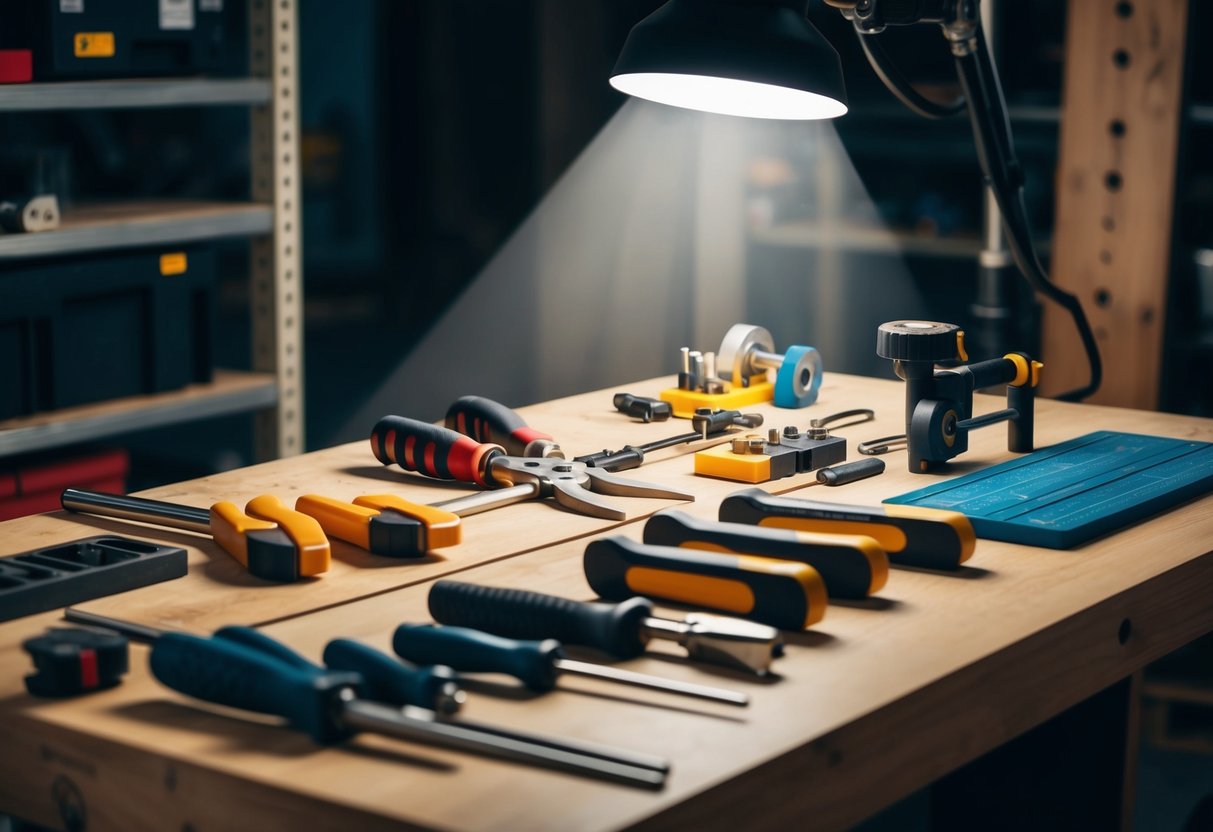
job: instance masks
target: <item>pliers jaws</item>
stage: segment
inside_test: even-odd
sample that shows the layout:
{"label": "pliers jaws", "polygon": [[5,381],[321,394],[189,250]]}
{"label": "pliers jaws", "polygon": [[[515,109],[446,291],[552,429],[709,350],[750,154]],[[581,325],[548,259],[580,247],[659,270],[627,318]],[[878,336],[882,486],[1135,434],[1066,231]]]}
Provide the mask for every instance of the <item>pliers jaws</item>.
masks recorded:
{"label": "pliers jaws", "polygon": [[620,477],[579,462],[557,459],[514,457],[501,455],[490,459],[488,475],[496,482],[502,485],[532,484],[538,487],[538,498],[552,497],[558,504],[578,513],[609,520],[625,520],[628,514],[609,503],[598,498],[594,492],[615,496],[643,497],[694,501],[694,496],[686,492]]}

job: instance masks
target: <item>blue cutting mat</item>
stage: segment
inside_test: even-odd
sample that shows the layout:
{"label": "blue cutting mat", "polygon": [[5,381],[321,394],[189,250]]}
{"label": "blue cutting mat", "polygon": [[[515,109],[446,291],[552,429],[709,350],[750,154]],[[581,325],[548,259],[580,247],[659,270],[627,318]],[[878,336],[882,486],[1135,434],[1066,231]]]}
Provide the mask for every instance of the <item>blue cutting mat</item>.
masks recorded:
{"label": "blue cutting mat", "polygon": [[1202,442],[1100,430],[971,474],[891,498],[883,502],[959,511],[969,517],[979,537],[1058,549],[1071,548],[1213,490],[1213,444]]}

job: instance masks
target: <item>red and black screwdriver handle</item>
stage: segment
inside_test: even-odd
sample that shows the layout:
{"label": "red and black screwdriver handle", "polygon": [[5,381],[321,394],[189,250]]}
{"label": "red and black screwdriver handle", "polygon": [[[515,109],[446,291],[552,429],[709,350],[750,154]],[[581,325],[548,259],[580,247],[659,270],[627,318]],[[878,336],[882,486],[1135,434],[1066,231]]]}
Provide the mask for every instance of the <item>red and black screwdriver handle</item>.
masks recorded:
{"label": "red and black screwdriver handle", "polygon": [[385,465],[395,463],[405,470],[420,473],[433,478],[455,480],[487,487],[498,487],[498,483],[486,476],[491,459],[505,453],[501,445],[481,443],[471,437],[443,427],[400,416],[389,415],[381,418],[372,431],[371,442],[373,452],[377,459]]}
{"label": "red and black screwdriver handle", "polygon": [[462,396],[448,408],[445,420],[446,427],[481,442],[501,445],[510,456],[554,456],[559,449],[552,436],[530,427],[515,411],[500,403],[484,397],[474,396]]}

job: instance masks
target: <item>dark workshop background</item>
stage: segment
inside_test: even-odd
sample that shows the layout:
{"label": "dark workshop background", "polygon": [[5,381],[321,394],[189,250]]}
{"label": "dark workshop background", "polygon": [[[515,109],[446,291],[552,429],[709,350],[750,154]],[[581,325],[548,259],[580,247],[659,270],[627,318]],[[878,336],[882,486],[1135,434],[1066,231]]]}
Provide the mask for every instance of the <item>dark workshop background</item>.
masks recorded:
{"label": "dark workshop background", "polygon": [[[414,352],[503,246],[625,103],[606,81],[629,29],[661,0],[369,0],[352,3],[299,0],[306,422],[310,450],[365,437],[371,425],[360,416]],[[905,273],[913,301],[894,317],[932,317],[979,330],[971,314],[984,201],[968,121],[928,122],[906,111],[878,84],[838,13],[815,3],[813,18],[842,55],[852,111],[834,125],[880,219],[902,244],[899,254],[857,243],[846,247],[847,270],[858,274],[892,268]],[[8,127],[0,142],[49,133],[76,147],[76,182],[93,194],[248,199],[247,112],[74,112]],[[1213,416],[1213,141],[1213,56],[1208,48],[1210,4],[1193,1],[1185,113],[1161,403],[1164,410]],[[1047,257],[1052,230],[1066,5],[1049,0],[1005,0],[997,21],[1000,69],[1027,178],[1027,202],[1037,240]],[[800,318],[810,308],[841,321],[840,344],[870,344],[874,337],[865,304],[896,298],[903,287],[864,288],[853,313],[841,315],[800,278],[816,267],[812,244],[754,234],[745,238],[744,285],[763,289],[746,296],[745,316],[772,329],[778,346],[814,337]],[[119,438],[132,453],[131,491],[253,463],[251,418],[233,416]],[[1179,831],[1200,797],[1213,791],[1213,734],[1196,719],[1204,751],[1178,751],[1143,742],[1138,782],[1138,828]],[[232,242],[221,250],[217,365],[249,367],[247,246]],[[887,33],[892,53],[921,86],[947,92],[954,75],[946,43],[932,26]],[[447,370],[438,354],[404,383],[400,401],[426,401],[413,415],[433,420],[446,408],[438,392]],[[864,826],[873,829],[927,829],[930,799],[919,794]],[[756,173],[745,194],[755,209],[777,213],[802,203],[779,190],[788,183]],[[491,373],[526,376],[528,367],[511,364],[510,348],[473,329],[465,333]],[[827,370],[891,375],[867,346],[826,355]],[[1039,340],[1035,303],[1021,292],[1017,344],[1032,352]],[[571,392],[532,378],[510,404]],[[598,345],[590,340],[560,345],[572,359],[594,366]],[[653,356],[650,375],[675,372],[676,352]],[[566,308],[562,314],[595,317],[593,308]],[[197,176],[196,158],[208,158],[207,177]]]}

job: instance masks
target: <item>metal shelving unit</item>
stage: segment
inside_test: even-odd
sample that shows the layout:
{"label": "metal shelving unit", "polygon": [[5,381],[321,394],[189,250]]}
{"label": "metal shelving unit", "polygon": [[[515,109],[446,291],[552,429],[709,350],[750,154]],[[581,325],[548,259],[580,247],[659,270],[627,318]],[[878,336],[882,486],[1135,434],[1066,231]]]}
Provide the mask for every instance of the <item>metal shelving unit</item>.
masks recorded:
{"label": "metal shelving unit", "polygon": [[108,203],[65,211],[61,228],[51,232],[0,236],[0,264],[27,258],[235,237],[251,238],[250,285],[254,372],[216,371],[214,381],[160,394],[131,397],[0,422],[0,458],[145,429],[240,412],[256,412],[258,456],[266,459],[303,452],[302,317],[299,222],[298,115],[296,84],[296,0],[249,0],[250,76],[232,79],[170,79],[69,82],[0,86],[0,115],[35,111],[226,106],[251,106],[251,203],[176,201]]}
{"label": "metal shelving unit", "polygon": [[94,81],[0,85],[0,111],[15,112],[52,111],[78,109],[106,109],[159,108],[185,106],[264,105],[272,99],[272,83],[264,78],[238,78],[234,79],[167,79]]}
{"label": "metal shelving unit", "polygon": [[273,407],[278,399],[274,376],[267,374],[217,370],[213,382],[162,393],[125,398],[0,422],[0,457],[43,450],[78,442],[90,441],[133,431],[159,427],[195,420]]}
{"label": "metal shelving unit", "polygon": [[0,236],[0,261],[125,248],[267,234],[273,229],[273,211],[270,206],[246,203],[186,202],[165,202],[161,201],[102,204],[65,210],[60,228],[48,232]]}

